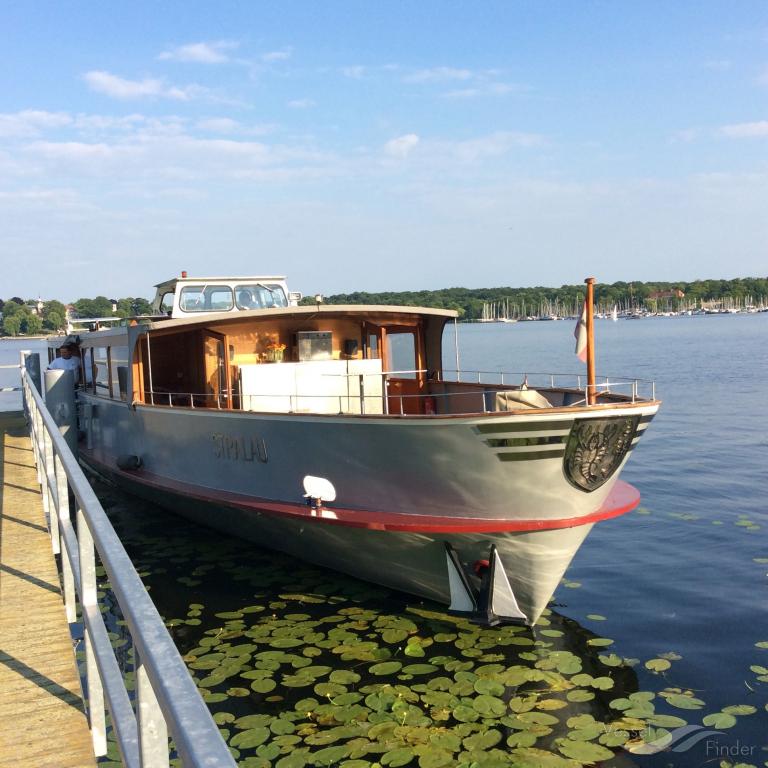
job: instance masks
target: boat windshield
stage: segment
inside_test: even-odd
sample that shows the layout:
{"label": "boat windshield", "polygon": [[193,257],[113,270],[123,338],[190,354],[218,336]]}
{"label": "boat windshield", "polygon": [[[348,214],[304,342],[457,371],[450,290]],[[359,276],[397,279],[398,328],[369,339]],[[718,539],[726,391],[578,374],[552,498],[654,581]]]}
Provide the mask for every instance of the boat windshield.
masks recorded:
{"label": "boat windshield", "polygon": [[282,287],[277,284],[251,283],[249,284],[239,284],[235,286],[235,295],[238,309],[260,309],[289,306]]}
{"label": "boat windshield", "polygon": [[190,285],[182,287],[179,304],[182,311],[189,312],[218,312],[231,310],[233,306],[233,296],[232,287],[225,285]]}

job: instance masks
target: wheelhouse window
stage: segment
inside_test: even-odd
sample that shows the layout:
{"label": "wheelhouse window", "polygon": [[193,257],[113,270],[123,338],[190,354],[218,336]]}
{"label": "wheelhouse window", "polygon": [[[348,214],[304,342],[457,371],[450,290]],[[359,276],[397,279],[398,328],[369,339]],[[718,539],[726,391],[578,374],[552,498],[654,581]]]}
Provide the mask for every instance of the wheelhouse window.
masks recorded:
{"label": "wheelhouse window", "polygon": [[251,309],[262,309],[288,306],[288,302],[282,287],[276,284],[251,283],[235,285],[235,296],[238,309],[246,310]]}
{"label": "wheelhouse window", "polygon": [[234,304],[232,289],[228,286],[218,285],[190,285],[182,288],[180,296],[180,307],[183,312],[221,312],[231,310]]}

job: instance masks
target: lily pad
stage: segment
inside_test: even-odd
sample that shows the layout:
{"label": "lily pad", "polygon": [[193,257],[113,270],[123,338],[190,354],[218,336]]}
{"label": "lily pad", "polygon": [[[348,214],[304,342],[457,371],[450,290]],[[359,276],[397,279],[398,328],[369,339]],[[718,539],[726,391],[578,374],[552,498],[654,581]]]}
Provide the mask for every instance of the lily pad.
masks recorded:
{"label": "lily pad", "polygon": [[393,674],[401,670],[402,666],[401,662],[395,661],[387,661],[372,665],[369,669],[369,672],[374,675],[380,676]]}
{"label": "lily pad", "polygon": [[595,763],[599,761],[607,760],[613,758],[613,752],[605,747],[601,745],[585,741],[574,741],[570,739],[565,739],[558,747],[559,752],[566,756],[584,763]]}
{"label": "lily pad", "polygon": [[723,712],[718,712],[706,716],[702,719],[702,723],[706,726],[713,727],[717,729],[727,729],[733,727],[737,721],[735,716],[731,714]]}
{"label": "lily pad", "polygon": [[753,714],[757,711],[755,707],[751,705],[733,705],[722,708],[722,712],[728,714],[741,716],[742,715],[749,715]]}
{"label": "lily pad", "polygon": [[666,659],[659,658],[655,658],[645,662],[645,667],[650,670],[657,673],[667,670],[671,667],[671,663]]}
{"label": "lily pad", "polygon": [[396,768],[408,764],[413,758],[414,754],[411,748],[407,747],[399,747],[385,753],[380,759],[380,763],[391,768]]}
{"label": "lily pad", "polygon": [[269,728],[262,726],[249,729],[236,734],[229,742],[230,746],[240,749],[247,749],[257,747],[267,741],[271,734]]}

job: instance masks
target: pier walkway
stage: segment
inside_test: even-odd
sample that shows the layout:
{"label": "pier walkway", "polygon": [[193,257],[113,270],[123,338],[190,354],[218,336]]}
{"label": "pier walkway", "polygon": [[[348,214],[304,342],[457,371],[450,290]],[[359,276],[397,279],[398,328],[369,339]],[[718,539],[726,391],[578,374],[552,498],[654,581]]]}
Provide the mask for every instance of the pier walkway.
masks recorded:
{"label": "pier walkway", "polygon": [[80,682],[61,593],[59,579],[44,515],[31,444],[21,413],[0,413],[0,693],[0,768],[69,768],[95,766],[92,742],[83,708]]}

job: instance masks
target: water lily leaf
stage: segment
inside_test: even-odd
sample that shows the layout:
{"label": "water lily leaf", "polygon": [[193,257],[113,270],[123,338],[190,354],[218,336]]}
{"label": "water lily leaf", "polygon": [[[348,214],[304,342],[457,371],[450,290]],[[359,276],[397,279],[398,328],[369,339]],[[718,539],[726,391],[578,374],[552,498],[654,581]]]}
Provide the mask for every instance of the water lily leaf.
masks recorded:
{"label": "water lily leaf", "polygon": [[280,717],[273,720],[269,727],[272,732],[277,735],[284,735],[293,734],[296,729],[296,725],[285,717]]}
{"label": "water lily leaf", "polygon": [[599,690],[609,690],[614,687],[614,682],[612,678],[606,676],[602,676],[593,679],[590,686]]}
{"label": "water lily leaf", "polygon": [[214,614],[217,618],[228,619],[235,619],[242,618],[243,613],[239,611],[233,611],[231,612],[223,612]]}
{"label": "water lily leaf", "polygon": [[750,670],[756,674],[761,675],[768,675],[768,668],[764,667],[760,665],[750,665]]}
{"label": "water lily leaf", "polygon": [[428,674],[437,670],[439,668],[433,664],[425,663],[415,664],[408,665],[402,668],[402,673],[413,675]]}
{"label": "water lily leaf", "polygon": [[313,766],[331,766],[348,756],[349,752],[349,747],[345,745],[337,745],[324,748],[312,754],[310,759]]}
{"label": "water lily leaf", "polygon": [[245,749],[254,748],[263,744],[271,736],[269,728],[262,726],[258,727],[245,730],[232,737],[229,743],[230,745],[239,749]]}
{"label": "water lily leaf", "polygon": [[227,689],[226,694],[227,696],[244,698],[250,695],[250,693],[248,689],[240,687],[233,687]]}
{"label": "water lily leaf", "polygon": [[721,712],[706,715],[702,720],[703,724],[718,729],[727,729],[733,727],[737,722],[736,717],[732,714]]}
{"label": "water lily leaf", "polygon": [[602,615],[596,614],[588,614],[585,618],[595,621],[602,621],[606,620],[606,617]]}
{"label": "water lily leaf", "polygon": [[762,649],[768,649],[768,641],[762,641],[755,643],[755,647]]}
{"label": "water lily leaf", "polygon": [[284,757],[277,761],[276,768],[304,768],[308,761],[308,756],[301,753],[294,753]]}
{"label": "water lily leaf", "polygon": [[256,692],[261,694],[268,693],[272,691],[276,688],[276,684],[274,680],[267,678],[268,679],[254,680],[251,685],[251,689]]}
{"label": "water lily leaf", "polygon": [[401,662],[395,661],[387,661],[372,665],[369,669],[369,672],[374,675],[380,676],[393,674],[401,670],[402,666]]}
{"label": "water lily leaf", "polygon": [[539,634],[543,636],[550,637],[560,637],[564,634],[562,631],[553,629],[545,629],[543,630],[539,630]]}
{"label": "water lily leaf", "polygon": [[513,750],[512,755],[513,765],[517,768],[580,768],[581,763],[571,759],[566,758],[549,751],[530,747],[522,747]]}
{"label": "water lily leaf", "polygon": [[442,768],[445,766],[451,765],[454,761],[452,754],[445,750],[435,748],[431,748],[420,755],[418,763],[420,768]]}
{"label": "water lily leaf", "polygon": [[595,694],[593,692],[581,689],[576,689],[566,693],[566,699],[571,702],[584,702],[589,701],[595,698]]}
{"label": "water lily leaf", "polygon": [[612,751],[601,745],[583,741],[573,741],[569,739],[565,739],[558,747],[559,751],[566,756],[584,763],[595,763],[599,761],[611,759],[614,756]]}
{"label": "water lily leaf", "polygon": [[400,643],[408,637],[408,631],[404,629],[388,628],[382,634],[382,638],[385,642],[393,644]]}
{"label": "water lily leaf", "polygon": [[361,679],[358,673],[348,670],[334,670],[329,677],[330,682],[342,684],[344,685],[356,683]]}
{"label": "water lily leaf", "polygon": [[610,730],[602,734],[598,739],[599,743],[607,747],[623,747],[629,738],[629,732],[619,729],[617,730]]}
{"label": "water lily leaf", "polygon": [[[281,750],[278,744],[270,743],[268,744],[263,744],[258,747],[256,751],[258,756],[263,758],[268,761],[274,760],[276,758],[281,754]],[[271,766],[271,763],[267,764]]]}
{"label": "water lily leaf", "polygon": [[687,721],[682,718],[673,715],[663,714],[653,714],[645,717],[645,720],[651,725],[664,728],[677,728],[687,725]]}
{"label": "water lily leaf", "polygon": [[529,747],[534,745],[538,738],[538,735],[530,731],[517,731],[509,736],[506,741],[507,745],[511,747]]}
{"label": "water lily leaf", "polygon": [[472,707],[465,705],[460,705],[453,710],[453,718],[460,722],[473,722],[479,719],[480,713]]}
{"label": "water lily leaf", "polygon": [[416,643],[410,643],[405,648],[404,652],[406,656],[420,658],[426,655],[424,648],[420,644]]}
{"label": "water lily leaf", "polygon": [[757,711],[755,707],[751,705],[733,705],[722,708],[722,712],[733,715],[749,715],[753,714]]}
{"label": "water lily leaf", "polygon": [[213,715],[214,722],[220,725],[229,723],[234,722],[236,718],[233,714],[225,712],[218,712]]}
{"label": "water lily leaf", "polygon": [[405,765],[413,759],[414,753],[412,749],[408,747],[398,747],[383,754],[379,762],[383,765],[393,768],[397,768]]}
{"label": "water lily leaf", "polygon": [[603,664],[607,666],[614,667],[621,666],[623,662],[622,658],[613,653],[606,655],[599,655],[599,659]]}
{"label": "water lily leaf", "polygon": [[483,717],[498,717],[502,715],[506,712],[506,704],[502,699],[486,694],[481,694],[472,701],[473,708]]}
{"label": "water lily leaf", "polygon": [[305,644],[303,639],[287,637],[279,637],[271,640],[270,645],[275,648],[292,648]]}
{"label": "water lily leaf", "polygon": [[337,683],[325,682],[323,683],[317,683],[314,687],[314,692],[319,696],[327,697],[330,696],[335,696],[346,692],[346,686]]}
{"label": "water lily leaf", "polygon": [[558,710],[568,706],[567,702],[560,699],[542,699],[536,705],[536,709],[546,711]]}
{"label": "water lily leaf", "polygon": [[492,748],[502,740],[502,733],[495,729],[491,729],[483,733],[477,733],[464,739],[463,746],[467,751],[484,750]]}
{"label": "water lily leaf", "polygon": [[479,678],[473,683],[473,687],[476,692],[480,694],[488,694],[494,696],[502,696],[505,689],[503,685],[495,680],[486,678]]}
{"label": "water lily leaf", "polygon": [[667,701],[671,706],[682,709],[690,709],[688,710],[700,709],[705,706],[705,702],[691,696],[687,696],[682,694],[673,694],[665,697]]}
{"label": "water lily leaf", "polygon": [[645,667],[650,670],[657,673],[664,671],[671,667],[670,661],[662,658],[655,658],[645,662]]}

